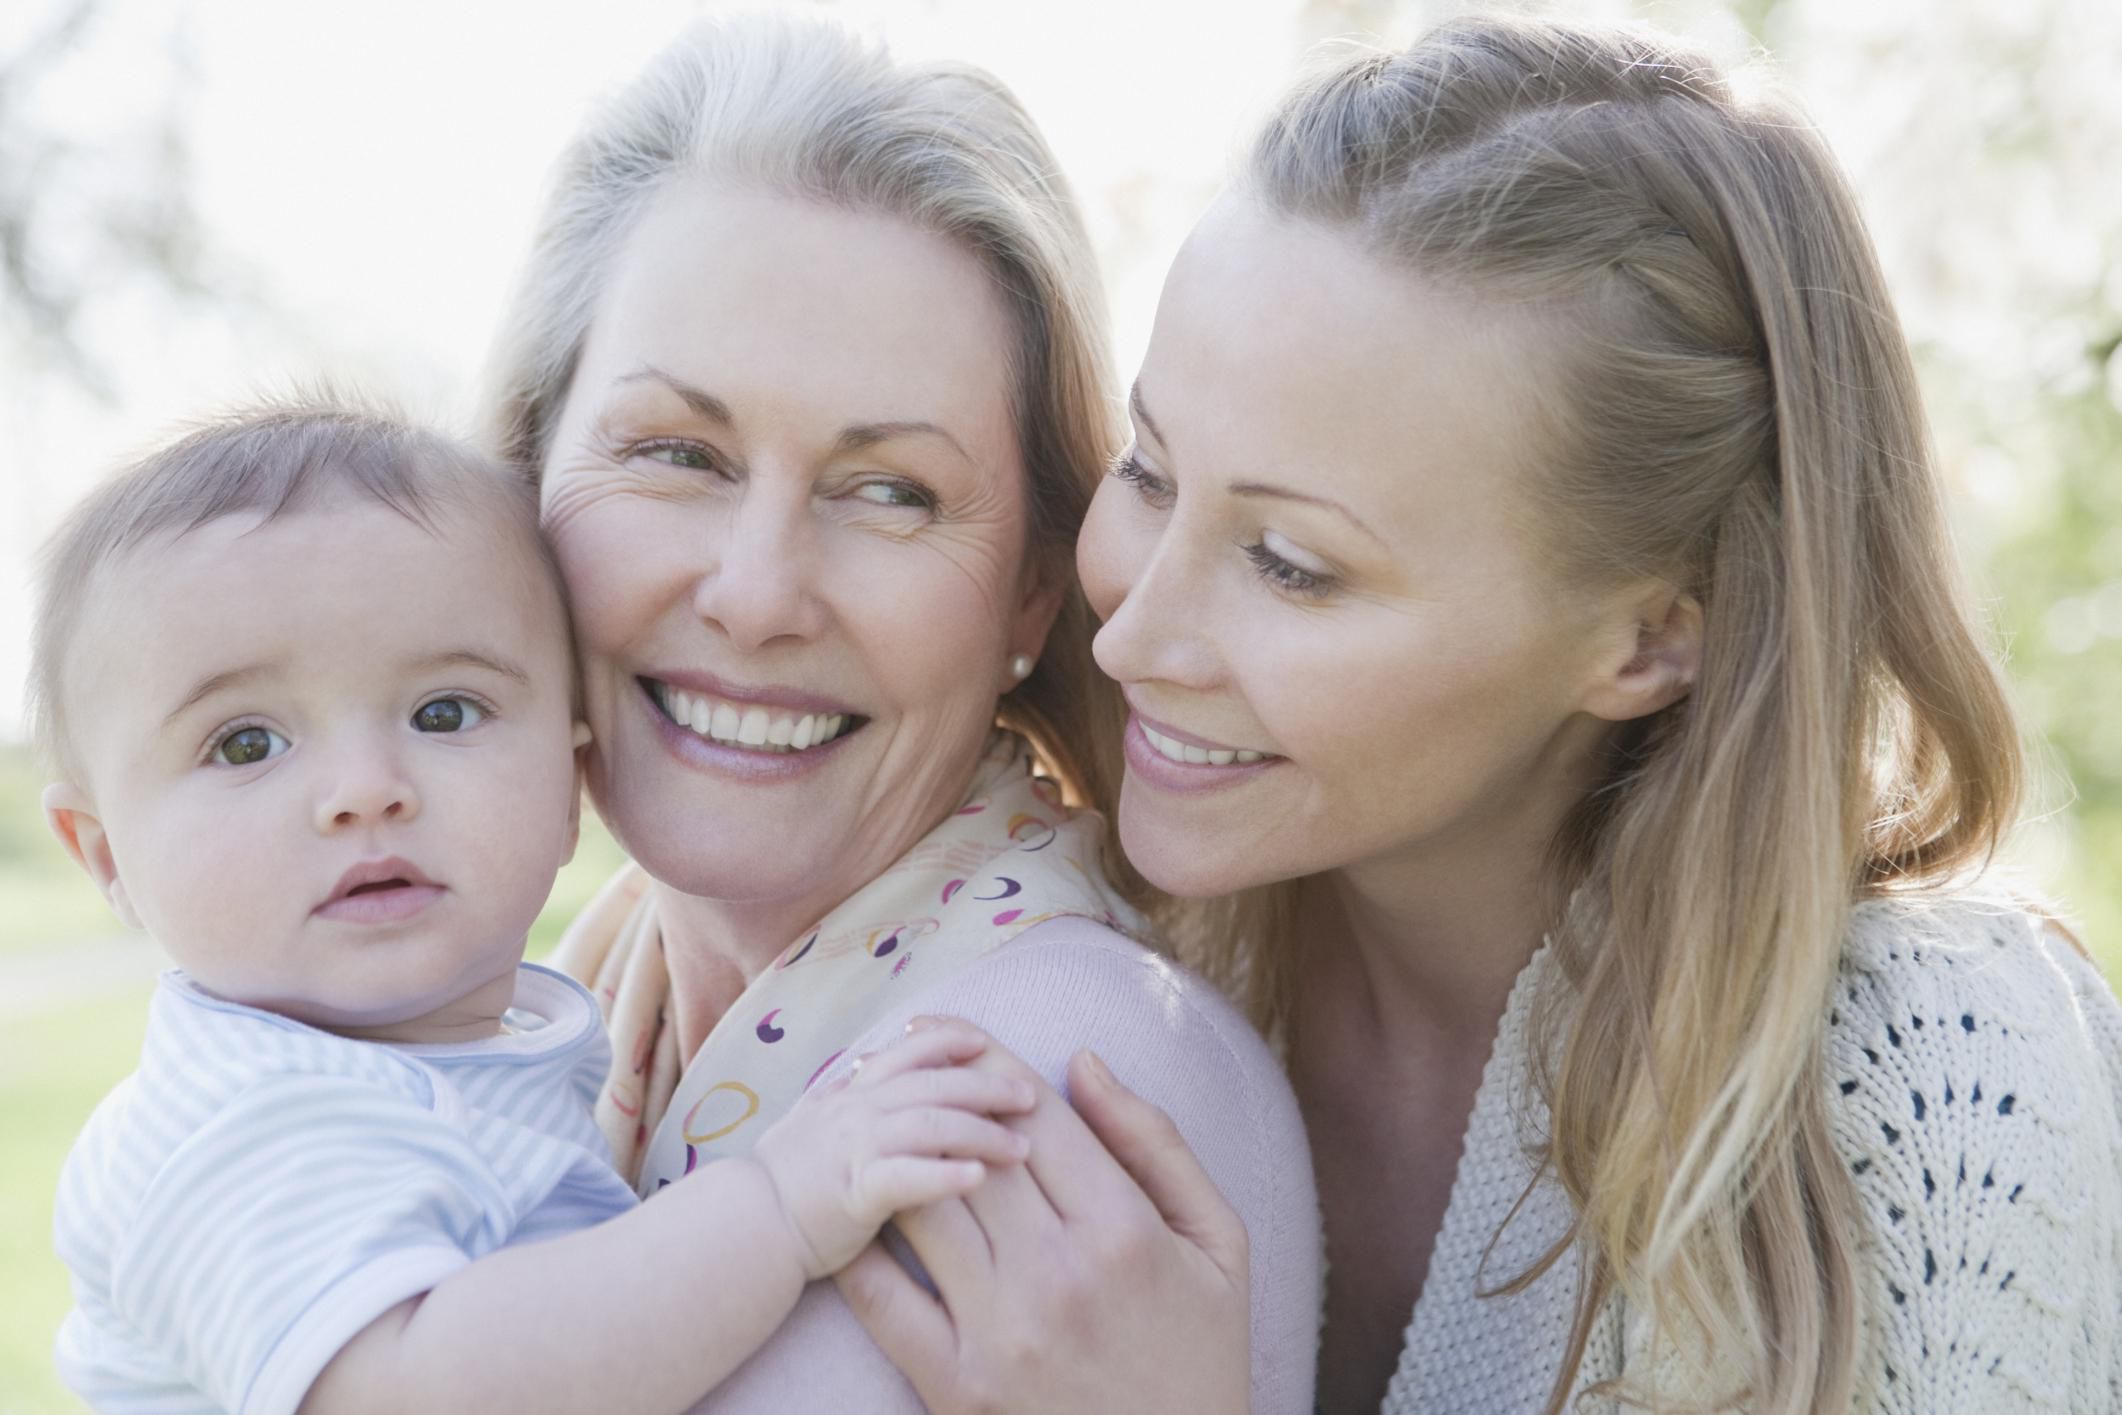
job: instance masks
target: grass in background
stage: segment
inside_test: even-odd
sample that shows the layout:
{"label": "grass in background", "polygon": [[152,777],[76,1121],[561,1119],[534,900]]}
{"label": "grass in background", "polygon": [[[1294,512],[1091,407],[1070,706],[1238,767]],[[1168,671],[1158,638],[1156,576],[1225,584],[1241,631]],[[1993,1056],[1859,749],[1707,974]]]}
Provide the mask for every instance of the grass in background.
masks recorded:
{"label": "grass in background", "polygon": [[46,776],[26,749],[0,747],[0,959],[15,952],[119,933],[122,929],[84,873],[70,860],[44,823],[40,800]]}

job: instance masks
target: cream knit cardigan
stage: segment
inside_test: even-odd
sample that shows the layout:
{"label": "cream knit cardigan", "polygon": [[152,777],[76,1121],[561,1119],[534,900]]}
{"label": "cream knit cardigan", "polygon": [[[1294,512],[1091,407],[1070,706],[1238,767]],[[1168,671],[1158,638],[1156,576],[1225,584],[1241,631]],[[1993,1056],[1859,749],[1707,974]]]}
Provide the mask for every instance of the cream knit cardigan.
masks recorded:
{"label": "cream knit cardigan", "polygon": [[[2036,1411],[2122,1413],[2122,1010],[2092,965],[2034,918],[2009,906],[1958,898],[1864,903],[1854,913],[1826,1036],[1832,1133],[1868,1211],[1870,1232],[1860,1256],[1871,1354],[1862,1409],[1918,1415]],[[1569,1226],[1567,1198],[1545,1181],[1504,1227],[1532,1172],[1524,1139],[1542,1131],[1546,1114],[1528,1086],[1527,1021],[1533,993],[1560,980],[1544,952],[1515,984],[1470,1117],[1456,1179],[1386,1401],[1384,1415],[1540,1411],[1566,1349],[1578,1274],[1568,1259],[1514,1296],[1477,1296],[1526,1270]],[[1644,1368],[1645,1335],[1617,1298],[1599,1312],[1576,1390]],[[1612,1402],[1588,1399],[1575,1408],[1608,1410]]]}

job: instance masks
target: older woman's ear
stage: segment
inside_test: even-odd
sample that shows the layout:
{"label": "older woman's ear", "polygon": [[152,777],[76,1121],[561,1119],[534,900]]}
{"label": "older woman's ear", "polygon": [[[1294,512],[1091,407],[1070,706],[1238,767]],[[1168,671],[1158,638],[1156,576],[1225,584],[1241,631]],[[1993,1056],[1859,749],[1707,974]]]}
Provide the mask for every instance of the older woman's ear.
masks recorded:
{"label": "older woman's ear", "polygon": [[1023,577],[1023,588],[1012,621],[1006,646],[1009,652],[1002,664],[1001,692],[1008,692],[1030,675],[1042,653],[1051,628],[1075,583],[1073,550],[1029,556]]}

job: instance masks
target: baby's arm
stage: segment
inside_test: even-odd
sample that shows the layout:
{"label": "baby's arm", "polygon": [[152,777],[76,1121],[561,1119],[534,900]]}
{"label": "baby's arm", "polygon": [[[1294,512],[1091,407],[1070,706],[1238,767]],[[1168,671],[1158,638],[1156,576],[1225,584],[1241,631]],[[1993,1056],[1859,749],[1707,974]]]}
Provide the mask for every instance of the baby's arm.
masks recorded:
{"label": "baby's arm", "polygon": [[685,1408],[733,1371],[778,1328],[808,1281],[833,1273],[864,1247],[894,1211],[970,1192],[984,1174],[983,1161],[1008,1164],[1024,1158],[1024,1141],[990,1116],[1029,1110],[1034,1098],[1029,1084],[956,1065],[979,1055],[983,1040],[962,1029],[916,1034],[866,1060],[849,1079],[811,1094],[763,1136],[753,1157],[713,1162],[623,1216],[567,1237],[495,1251],[383,1314],[352,1339],[324,1369],[301,1406],[308,1415],[355,1410],[674,1411]]}

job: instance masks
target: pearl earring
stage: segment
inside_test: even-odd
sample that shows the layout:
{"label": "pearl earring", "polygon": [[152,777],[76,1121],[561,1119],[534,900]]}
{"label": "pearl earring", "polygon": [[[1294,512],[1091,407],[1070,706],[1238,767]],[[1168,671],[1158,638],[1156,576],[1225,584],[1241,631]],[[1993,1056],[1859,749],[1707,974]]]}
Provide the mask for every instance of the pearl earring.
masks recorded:
{"label": "pearl earring", "polygon": [[1021,682],[1030,676],[1035,666],[1035,661],[1031,655],[1024,653],[1018,653],[1009,660],[1009,668],[1015,682]]}

